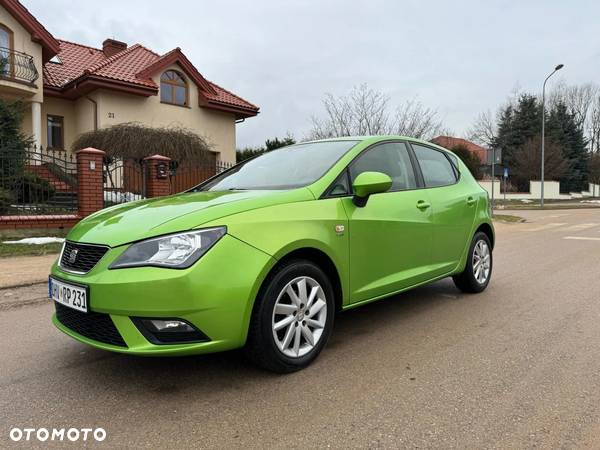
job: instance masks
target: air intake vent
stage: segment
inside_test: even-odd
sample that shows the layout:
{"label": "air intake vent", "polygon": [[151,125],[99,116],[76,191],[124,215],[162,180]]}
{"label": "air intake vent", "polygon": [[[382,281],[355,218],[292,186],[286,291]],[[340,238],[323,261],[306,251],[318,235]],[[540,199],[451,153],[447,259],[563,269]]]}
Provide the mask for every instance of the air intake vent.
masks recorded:
{"label": "air intake vent", "polygon": [[128,347],[119,333],[112,320],[108,314],[104,314],[92,312],[85,313],[70,308],[55,302],[56,312],[56,317],[61,324],[73,331],[92,340],[121,347]]}

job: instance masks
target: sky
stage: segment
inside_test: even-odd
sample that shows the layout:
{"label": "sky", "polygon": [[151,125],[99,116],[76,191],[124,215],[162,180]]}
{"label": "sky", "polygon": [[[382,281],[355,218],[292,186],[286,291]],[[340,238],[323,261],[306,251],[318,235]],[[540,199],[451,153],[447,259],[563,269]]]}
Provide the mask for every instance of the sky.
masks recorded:
{"label": "sky", "polygon": [[445,127],[457,135],[463,135],[480,112],[497,108],[515,88],[539,94],[544,77],[560,62],[566,65],[552,80],[573,84],[595,81],[600,83],[600,43],[598,25],[600,1],[449,1],[255,0],[186,1],[142,0],[125,1],[21,0],[24,4],[55,37],[98,47],[108,37],[131,43],[140,43],[161,54],[179,46],[204,77],[232,91],[260,107],[260,114],[237,125],[237,148],[260,145],[268,138],[290,134],[300,139],[306,136],[311,127],[311,117],[324,115],[322,100],[325,93],[343,95],[363,83],[388,95],[392,105],[415,99],[436,110]]}

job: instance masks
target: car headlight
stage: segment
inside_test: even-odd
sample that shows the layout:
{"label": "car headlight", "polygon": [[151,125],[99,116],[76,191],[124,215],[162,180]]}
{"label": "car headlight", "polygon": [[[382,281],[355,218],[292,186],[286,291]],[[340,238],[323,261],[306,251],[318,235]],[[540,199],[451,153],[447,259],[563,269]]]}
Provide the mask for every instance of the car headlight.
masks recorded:
{"label": "car headlight", "polygon": [[133,244],[110,265],[109,269],[146,266],[155,266],[169,268],[182,269],[190,267],[216,243],[226,232],[226,227],[216,227],[168,235],[141,241]]}

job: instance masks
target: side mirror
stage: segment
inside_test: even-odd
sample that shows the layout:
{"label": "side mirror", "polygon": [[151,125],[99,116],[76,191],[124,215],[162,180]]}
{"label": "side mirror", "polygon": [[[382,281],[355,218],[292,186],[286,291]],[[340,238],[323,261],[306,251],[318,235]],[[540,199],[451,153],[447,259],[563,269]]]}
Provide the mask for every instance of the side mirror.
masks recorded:
{"label": "side mirror", "polygon": [[355,205],[359,207],[365,206],[370,195],[388,191],[392,185],[392,179],[387,175],[380,172],[361,172],[355,179],[353,183],[354,196],[352,200]]}

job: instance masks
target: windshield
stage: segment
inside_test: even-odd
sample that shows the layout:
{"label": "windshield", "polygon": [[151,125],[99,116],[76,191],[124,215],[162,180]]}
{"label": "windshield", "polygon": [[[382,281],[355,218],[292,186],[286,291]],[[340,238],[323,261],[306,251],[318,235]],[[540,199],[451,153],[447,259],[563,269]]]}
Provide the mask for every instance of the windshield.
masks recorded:
{"label": "windshield", "polygon": [[314,182],[324,175],[337,161],[344,154],[359,141],[345,141],[329,141],[298,144],[274,150],[264,154],[236,167],[205,184],[193,189],[193,191],[255,190],[284,189],[291,189],[306,186]]}

